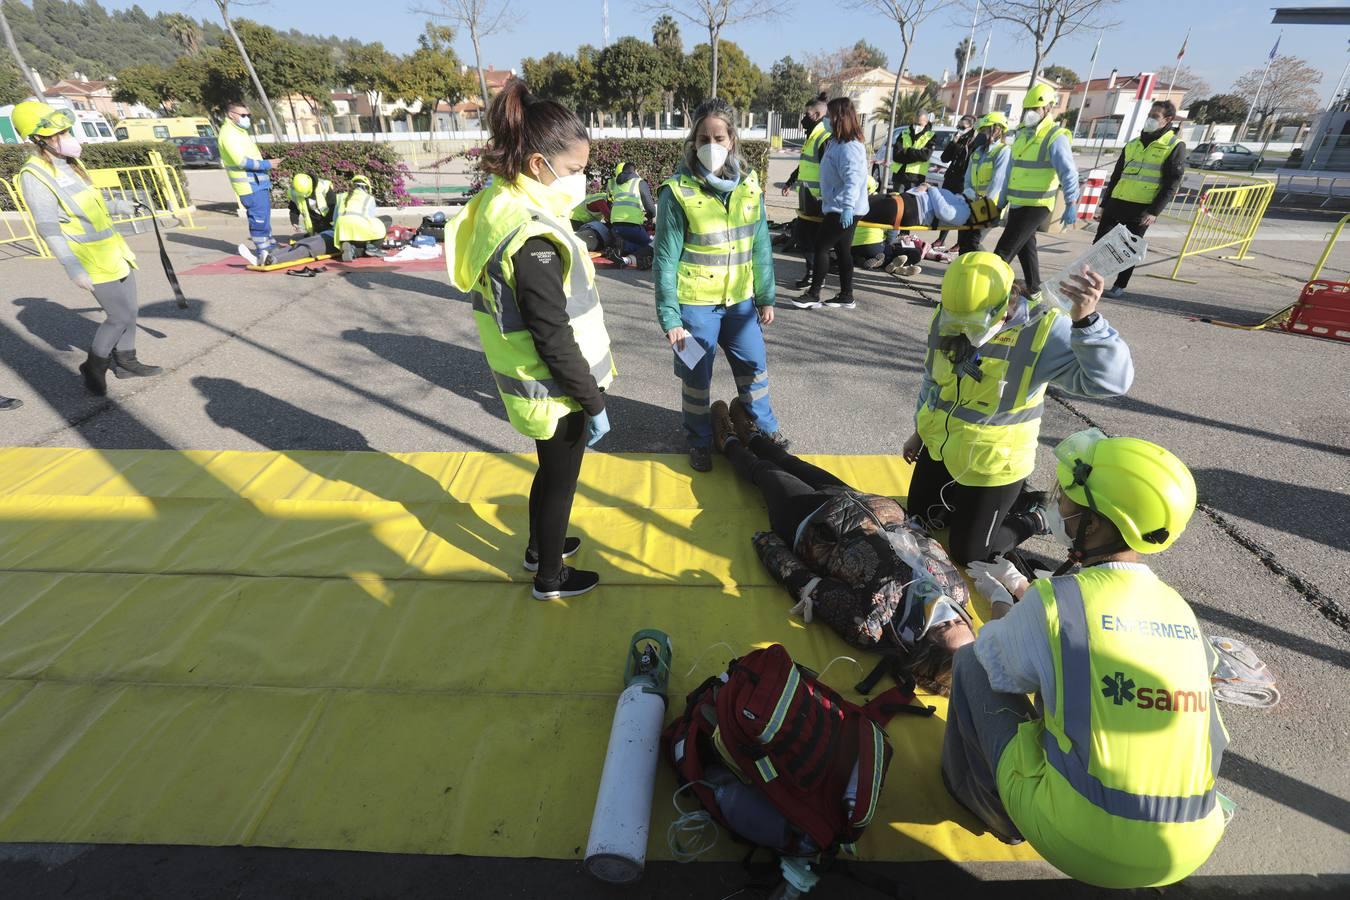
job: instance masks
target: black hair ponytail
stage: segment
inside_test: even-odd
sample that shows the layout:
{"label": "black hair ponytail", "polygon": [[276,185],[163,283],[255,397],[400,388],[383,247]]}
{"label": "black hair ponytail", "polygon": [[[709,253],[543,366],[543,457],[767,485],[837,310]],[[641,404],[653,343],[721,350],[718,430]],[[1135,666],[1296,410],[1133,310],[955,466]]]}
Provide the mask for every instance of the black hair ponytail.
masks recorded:
{"label": "black hair ponytail", "polygon": [[585,127],[575,113],[555,101],[536,98],[522,80],[513,77],[491,103],[487,116],[491,136],[481,158],[482,169],[490,174],[513,180],[525,171],[526,160],[536,152],[548,158],[565,152],[576,142],[589,140]]}

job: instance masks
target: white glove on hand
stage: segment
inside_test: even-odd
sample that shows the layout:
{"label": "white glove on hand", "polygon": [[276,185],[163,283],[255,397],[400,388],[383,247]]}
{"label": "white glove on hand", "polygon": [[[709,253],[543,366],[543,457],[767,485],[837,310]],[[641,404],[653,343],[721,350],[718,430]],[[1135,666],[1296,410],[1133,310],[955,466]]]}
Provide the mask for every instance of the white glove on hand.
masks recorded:
{"label": "white glove on hand", "polygon": [[805,584],[799,593],[799,602],[790,610],[791,614],[798,615],[808,624],[813,621],[814,590],[821,580],[819,577],[813,577],[809,582]]}
{"label": "white glove on hand", "polygon": [[1021,595],[1030,583],[1007,557],[996,557],[995,562],[977,562],[970,564],[969,570],[973,572],[986,572],[1011,593],[1017,596]]}
{"label": "white glove on hand", "polygon": [[71,277],[74,285],[86,291],[93,292],[94,288],[90,275],[85,271],[82,270]]}
{"label": "white glove on hand", "polygon": [[[1001,563],[1007,563],[1004,559],[999,563],[974,562],[968,566],[967,573],[973,581],[976,591],[992,603],[1005,603],[1011,606],[1014,602],[1014,595],[1019,590],[1009,585],[999,576],[1004,574]],[[1028,582],[1013,570],[1013,574],[1021,579],[1020,589],[1024,589]]]}

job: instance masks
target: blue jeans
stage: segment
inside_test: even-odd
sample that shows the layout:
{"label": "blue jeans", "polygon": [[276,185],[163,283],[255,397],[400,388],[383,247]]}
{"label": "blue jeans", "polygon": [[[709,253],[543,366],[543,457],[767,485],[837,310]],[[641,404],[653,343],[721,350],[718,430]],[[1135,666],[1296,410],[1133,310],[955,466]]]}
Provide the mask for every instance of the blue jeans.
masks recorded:
{"label": "blue jeans", "polygon": [[610,228],[614,235],[621,239],[623,243],[623,253],[628,254],[636,253],[650,247],[653,239],[644,226],[632,223],[611,223]]}
{"label": "blue jeans", "polygon": [[270,190],[263,189],[239,197],[246,212],[250,237],[256,249],[260,251],[273,248],[276,243],[271,234],[271,219]]}
{"label": "blue jeans", "polygon": [[753,301],[748,300],[729,306],[681,305],[682,324],[707,352],[692,371],[675,355],[674,371],[682,379],[682,408],[686,436],[690,446],[709,447],[712,441],[710,389],[717,346],[721,346],[731,367],[740,399],[761,431],[771,434],[780,429],[770,405],[765,342]]}

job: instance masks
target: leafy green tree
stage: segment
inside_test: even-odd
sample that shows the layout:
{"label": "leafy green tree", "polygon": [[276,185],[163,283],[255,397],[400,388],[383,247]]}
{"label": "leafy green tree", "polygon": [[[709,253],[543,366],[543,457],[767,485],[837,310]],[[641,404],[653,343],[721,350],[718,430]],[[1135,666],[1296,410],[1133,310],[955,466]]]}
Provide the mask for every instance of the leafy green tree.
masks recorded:
{"label": "leafy green tree", "polygon": [[169,97],[166,81],[167,72],[163,67],[153,64],[143,64],[126,68],[118,72],[112,88],[113,99],[118,102],[132,104],[142,104],[150,108],[158,107],[163,108],[165,103],[173,98]]}
{"label": "leafy green tree", "polygon": [[398,74],[398,94],[405,99],[422,98],[428,114],[429,130],[435,130],[435,113],[440,101],[452,106],[470,93],[474,87],[472,79],[461,73],[461,63],[453,48],[454,29],[429,23],[418,39],[419,48],[403,61]]}
{"label": "leafy green tree", "polygon": [[1192,104],[1189,109],[1190,120],[1198,124],[1240,124],[1247,114],[1249,105],[1246,100],[1235,94],[1228,93],[1215,95]]}
{"label": "leafy green tree", "polygon": [[278,137],[283,133],[275,110],[243,40],[234,25],[229,12],[230,0],[214,0],[226,29],[230,36],[259,99],[264,107],[272,133]]}
{"label": "leafy green tree", "polygon": [[665,61],[661,53],[654,45],[632,36],[625,36],[612,43],[600,53],[599,68],[605,75],[602,85],[609,106],[616,111],[637,115],[640,133],[643,133],[645,113],[659,109],[661,92],[665,85]]}
{"label": "leafy green tree", "polygon": [[388,126],[379,108],[386,94],[398,90],[394,76],[399,60],[384,48],[380,41],[356,48],[349,52],[338,67],[337,74],[340,83],[351,86],[353,90],[365,93],[381,131],[388,132]]}
{"label": "leafy green tree", "polygon": [[846,65],[852,67],[885,68],[887,64],[887,56],[884,51],[861,38],[847,52]]}
{"label": "leafy green tree", "polygon": [[9,60],[0,58],[0,105],[6,105],[21,102],[31,93],[31,87],[18,71],[17,67],[10,63]]}
{"label": "leafy green tree", "polygon": [[[761,85],[762,74],[735,42],[721,41],[719,52],[719,78],[716,95],[728,101],[741,112],[749,110]],[[712,55],[709,44],[698,44],[688,57],[680,91],[682,107],[688,112],[704,100],[714,96],[711,83]]]}
{"label": "leafy green tree", "polygon": [[793,120],[791,115],[803,109],[808,101],[817,94],[815,82],[806,66],[794,61],[791,56],[786,56],[773,64],[768,75],[767,92],[762,104],[765,109],[787,114],[789,121]]}
{"label": "leafy green tree", "polygon": [[579,64],[575,57],[555,51],[538,58],[526,58],[521,61],[522,73],[532,92],[539,96],[554,100],[566,106],[577,108],[582,106],[582,95],[584,87]]}
{"label": "leafy green tree", "polygon": [[1068,88],[1080,83],[1079,75],[1073,70],[1067,67],[1055,65],[1048,65],[1042,71],[1042,76],[1054,82],[1062,88]]}

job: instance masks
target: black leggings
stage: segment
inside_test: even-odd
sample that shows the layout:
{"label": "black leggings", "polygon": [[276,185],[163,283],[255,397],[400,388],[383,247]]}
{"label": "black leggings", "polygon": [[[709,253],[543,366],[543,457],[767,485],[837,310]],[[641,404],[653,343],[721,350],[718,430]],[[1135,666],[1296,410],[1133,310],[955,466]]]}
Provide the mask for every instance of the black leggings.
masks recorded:
{"label": "black leggings", "polygon": [[816,242],[819,230],[820,222],[804,219],[799,216],[796,221],[795,228],[795,238],[804,257],[807,277],[811,275],[813,268]]}
{"label": "black leggings", "polygon": [[1041,283],[1037,247],[1037,231],[1049,218],[1051,210],[1045,207],[1036,206],[1032,207],[1014,207],[1010,209],[1005,227],[999,239],[994,252],[1010,264],[1015,257],[1020,261],[1027,289],[1031,293],[1038,291]]}
{"label": "black leggings", "polygon": [[539,468],[532,484],[529,500],[530,530],[529,547],[537,551],[539,564],[536,581],[550,586],[559,580],[562,567],[562,554],[585,446],[587,414],[578,410],[560,420],[553,438],[536,441]]}
{"label": "black leggings", "polygon": [[935,460],[926,448],[921,451],[912,476],[906,507],[909,513],[926,521],[945,517],[950,529],[947,548],[952,560],[962,566],[975,561],[985,561],[1014,548],[1036,533],[1036,526],[1024,516],[1007,516],[1020,493],[1024,480],[1005,485],[985,487],[956,484],[943,461]]}
{"label": "black leggings", "polygon": [[839,213],[828,213],[820,226],[815,245],[814,262],[810,292],[814,296],[819,296],[825,278],[829,271],[830,252],[834,250],[838,263],[838,275],[840,283],[840,297],[852,298],[854,264],[851,251],[856,222],[844,229]]}
{"label": "black leggings", "polygon": [[768,508],[771,529],[790,546],[794,543],[797,529],[802,522],[831,498],[832,494],[820,492],[825,487],[848,487],[840,479],[828,472],[789,454],[786,450],[762,435],[756,433],[747,447],[738,440],[727,442],[726,455],[739,475],[759,488]]}

